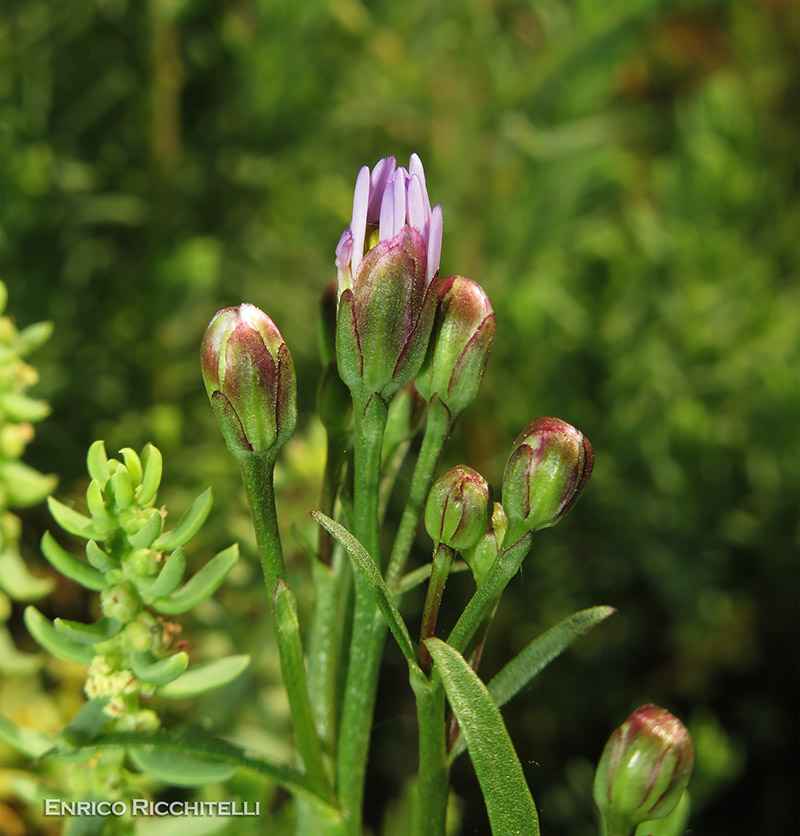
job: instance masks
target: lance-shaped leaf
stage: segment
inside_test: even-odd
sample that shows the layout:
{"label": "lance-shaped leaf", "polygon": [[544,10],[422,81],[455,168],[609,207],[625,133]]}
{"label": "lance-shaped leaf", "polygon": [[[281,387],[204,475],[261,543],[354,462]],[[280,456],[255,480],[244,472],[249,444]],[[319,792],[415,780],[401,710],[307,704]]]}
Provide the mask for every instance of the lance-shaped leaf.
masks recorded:
{"label": "lance-shaped leaf", "polygon": [[171,595],[157,598],[152,602],[151,606],[161,612],[167,614],[179,614],[187,611],[208,598],[217,590],[238,559],[238,545],[234,545],[217,554],[182,587]]}
{"label": "lance-shaped leaf", "polygon": [[190,698],[227,684],[240,675],[248,665],[251,658],[247,655],[235,655],[191,666],[176,679],[158,689],[158,694],[163,697],[174,699]]}
{"label": "lance-shaped leaf", "polygon": [[56,618],[54,624],[56,632],[79,644],[92,645],[109,639],[119,633],[123,626],[122,622],[109,618],[102,618],[91,624]]}
{"label": "lance-shaped leaf", "polygon": [[209,487],[196,498],[190,507],[183,515],[175,528],[161,535],[153,544],[154,548],[165,551],[169,551],[189,542],[201,528],[209,513],[213,503],[213,494]]}
{"label": "lance-shaped leaf", "polygon": [[91,647],[84,644],[79,644],[56,631],[51,622],[32,606],[28,606],[24,612],[24,620],[27,628],[30,633],[43,649],[60,658],[83,665],[90,664],[95,654]]}
{"label": "lance-shaped leaf", "polygon": [[147,598],[158,598],[169,595],[175,591],[183,578],[186,566],[186,560],[183,549],[179,547],[167,559],[158,575],[154,578],[136,578],[136,584],[138,588]]}
{"label": "lance-shaped leaf", "polygon": [[153,510],[151,515],[145,524],[135,534],[129,535],[128,539],[132,548],[137,549],[150,547],[160,535],[163,527],[164,518],[158,510]]}
{"label": "lance-shaped leaf", "polygon": [[132,482],[134,486],[140,486],[143,475],[143,470],[141,461],[138,455],[133,449],[126,447],[119,451],[123,458],[127,470],[130,475]]}
{"label": "lance-shaped leaf", "polygon": [[311,516],[337,540],[346,550],[365,579],[376,601],[377,605],[408,662],[412,667],[417,667],[416,650],[404,621],[380,572],[373,559],[359,541],[341,525],[319,511],[312,511]]}
{"label": "lance-shaped leaf", "polygon": [[[615,612],[614,608],[606,606],[598,606],[574,613],[532,641],[513,659],[508,663],[489,681],[487,688],[495,704],[500,708],[521,690],[542,670],[570,646],[577,639]],[[464,739],[460,737],[450,755],[451,761],[466,749]]]}
{"label": "lance-shaped leaf", "polygon": [[171,656],[156,661],[150,653],[132,653],[131,662],[132,670],[137,679],[156,685],[164,685],[176,679],[187,669],[189,656],[186,652],[181,651]]}
{"label": "lance-shaped leaf", "polygon": [[85,551],[90,564],[96,569],[102,572],[106,572],[114,568],[118,565],[117,561],[100,548],[94,540],[88,540]]}
{"label": "lance-shaped leaf", "polygon": [[142,456],[143,472],[141,489],[137,498],[138,504],[144,506],[154,500],[161,482],[162,470],[163,465],[161,452],[153,444],[147,444],[144,449]]}
{"label": "lance-shaped leaf", "polygon": [[169,785],[186,787],[203,786],[228,780],[236,773],[238,766],[174,752],[144,747],[130,747],[127,753],[137,769]]}
{"label": "lance-shaped leaf", "polygon": [[90,476],[98,483],[100,488],[104,489],[109,477],[109,465],[107,455],[105,450],[104,441],[98,440],[93,442],[88,451],[87,458],[87,468]]}
{"label": "lance-shaped leaf", "polygon": [[94,567],[80,560],[60,546],[48,531],[44,533],[41,542],[41,549],[48,562],[64,576],[91,590],[98,591],[104,589],[107,585],[104,575]]}
{"label": "lance-shaped leaf", "polygon": [[69,723],[61,732],[56,743],[56,748],[60,748],[64,744],[70,747],[81,746],[91,741],[111,719],[109,715],[105,713],[104,709],[108,702],[108,697],[88,700],[79,710]]}
{"label": "lance-shaped leaf", "polygon": [[538,816],[519,761],[499,711],[484,685],[458,651],[436,638],[425,641],[435,663],[435,667],[442,679],[448,699],[464,736],[474,766],[489,815],[493,836],[539,836]]}
{"label": "lance-shaped leaf", "polygon": [[48,497],[47,501],[48,507],[53,517],[64,530],[76,536],[86,539],[105,540],[114,528],[96,519],[92,519],[63,504],[53,497]]}

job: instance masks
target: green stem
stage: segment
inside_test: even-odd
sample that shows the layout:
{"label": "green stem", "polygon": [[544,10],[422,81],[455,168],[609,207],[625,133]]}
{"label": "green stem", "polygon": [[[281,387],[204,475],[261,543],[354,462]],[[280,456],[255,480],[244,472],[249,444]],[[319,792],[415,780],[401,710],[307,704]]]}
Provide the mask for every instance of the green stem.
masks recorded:
{"label": "green stem", "polygon": [[259,556],[270,601],[274,593],[278,579],[286,579],[282,547],[278,526],[274,496],[273,477],[275,458],[252,455],[240,460],[242,476],[255,531]]}
{"label": "green stem", "polygon": [[414,836],[445,836],[447,802],[449,783],[449,768],[447,760],[445,730],[445,707],[444,690],[440,677],[434,672],[430,679],[413,672],[411,682],[415,694],[418,719],[419,757],[416,803],[414,817]]}
{"label": "green stem", "polygon": [[470,600],[448,638],[448,644],[463,653],[468,644],[484,620],[491,612],[505,588],[516,573],[530,548],[532,533],[528,532],[512,545],[504,549],[495,560],[485,578]]}
{"label": "green stem", "polygon": [[422,509],[426,501],[433,479],[433,475],[452,425],[450,413],[436,396],[429,405],[425,431],[419,455],[416,463],[408,498],[394,542],[386,574],[387,585],[392,589],[401,576],[411,549]]}
{"label": "green stem", "polygon": [[420,666],[425,673],[429,673],[432,666],[432,661],[430,653],[424,643],[426,639],[434,637],[437,618],[445,586],[455,555],[455,551],[444,543],[439,543],[433,555],[431,575],[428,586],[421,624],[419,651]]}
{"label": "green stem", "polygon": [[[359,834],[365,775],[384,630],[376,631],[376,624],[383,625],[374,598],[360,572],[355,574],[355,597],[351,643],[337,751],[337,790],[343,815],[351,833]],[[379,566],[379,488],[382,442],[386,419],[386,403],[375,393],[365,404],[354,397],[354,484],[353,533]]]}

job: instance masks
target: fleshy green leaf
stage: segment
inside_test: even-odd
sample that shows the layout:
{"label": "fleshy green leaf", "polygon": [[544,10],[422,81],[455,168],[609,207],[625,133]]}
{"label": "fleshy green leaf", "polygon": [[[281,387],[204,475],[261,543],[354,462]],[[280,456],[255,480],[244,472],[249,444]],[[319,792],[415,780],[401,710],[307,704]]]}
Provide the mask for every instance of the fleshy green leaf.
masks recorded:
{"label": "fleshy green leaf", "polygon": [[24,357],[41,347],[49,339],[52,334],[54,327],[52,321],[44,321],[32,324],[19,331],[14,347],[20,357]]}
{"label": "fleshy green leaf", "polygon": [[539,830],[537,811],[526,782],[522,768],[500,714],[487,689],[458,651],[438,639],[427,639],[426,644],[435,663],[434,672],[441,676],[449,702],[458,721],[475,769],[486,805],[493,836],[538,836]]}
{"label": "fleshy green leaf", "polygon": [[190,787],[207,785],[228,780],[236,773],[237,767],[233,765],[186,755],[172,751],[165,751],[148,747],[129,747],[128,753],[136,768],[169,785]]}
{"label": "fleshy green leaf", "polygon": [[30,398],[24,395],[13,392],[0,393],[0,411],[8,421],[16,423],[28,422],[33,423],[37,422],[48,416],[51,410],[47,402]]}
{"label": "fleshy green leaf", "polygon": [[56,521],[64,530],[74,535],[85,539],[104,540],[113,531],[113,526],[101,524],[100,521],[91,519],[60,502],[52,496],[47,499],[49,510]]}
{"label": "fleshy green leaf", "polygon": [[91,624],[57,618],[53,622],[56,632],[79,644],[92,645],[109,639],[119,633],[123,626],[121,622],[110,618],[102,618]]}
{"label": "fleshy green leaf", "polygon": [[137,499],[139,505],[145,506],[155,498],[161,481],[163,461],[160,451],[153,444],[147,444],[143,450],[142,454],[143,472],[141,489]]}
{"label": "fleshy green leaf", "polygon": [[55,739],[52,735],[39,731],[18,726],[4,715],[0,714],[0,738],[13,749],[32,759],[38,758],[53,747]]}
{"label": "fleshy green leaf", "polygon": [[90,742],[112,718],[103,710],[108,702],[108,697],[87,701],[58,736],[58,740],[72,747],[78,747]]}
{"label": "fleshy green leaf", "polygon": [[87,588],[96,591],[104,589],[107,584],[102,573],[87,563],[80,560],[60,546],[48,531],[42,536],[41,547],[42,552],[52,566],[65,576]]}
{"label": "fleshy green leaf", "polygon": [[77,643],[57,632],[48,619],[32,606],[28,606],[24,612],[24,620],[27,628],[30,633],[43,649],[60,658],[83,665],[90,664],[95,654],[90,646]]}
{"label": "fleshy green leaf", "polygon": [[137,453],[132,448],[126,447],[119,451],[123,457],[126,468],[129,474],[134,486],[140,486],[143,475],[143,470],[141,461]]}
{"label": "fleshy green leaf", "polygon": [[126,467],[120,463],[110,478],[110,487],[113,494],[116,507],[123,511],[132,505],[134,498],[134,487],[132,478]]}
{"label": "fleshy green leaf", "polygon": [[225,685],[240,675],[248,665],[251,658],[247,655],[235,655],[191,666],[186,671],[173,681],[159,688],[158,692],[160,696],[172,699],[179,699],[193,697],[219,687]]}
{"label": "fleshy green leaf", "polygon": [[175,528],[161,535],[154,543],[154,548],[169,551],[179,546],[184,545],[192,539],[202,526],[208,515],[213,503],[213,494],[209,487],[198,496],[181,518]]}
{"label": "fleshy green leaf", "polygon": [[129,535],[128,539],[131,546],[135,549],[151,547],[162,531],[164,518],[160,512],[154,509],[150,517],[140,529],[135,534]]}
{"label": "fleshy green leaf", "polygon": [[188,653],[181,651],[172,656],[155,661],[150,654],[137,653],[133,654],[131,660],[133,673],[139,680],[158,685],[164,685],[174,680],[184,672],[188,665]]}
{"label": "fleshy green leaf", "polygon": [[91,444],[87,454],[87,466],[88,472],[92,479],[97,481],[101,489],[105,489],[109,476],[109,471],[108,460],[103,440],[97,440]]}
{"label": "fleshy green leaf", "polygon": [[85,551],[90,564],[99,571],[106,572],[114,568],[119,564],[111,557],[92,540],[88,540]]}
{"label": "fleshy green leaf", "polygon": [[417,653],[402,617],[394,602],[391,594],[373,559],[359,541],[341,525],[319,511],[312,511],[311,516],[337,540],[341,543],[361,572],[374,596],[377,604],[400,648],[410,665],[417,667]]}
{"label": "fleshy green leaf", "polygon": [[154,578],[136,578],[136,585],[143,594],[150,598],[158,598],[169,595],[175,591],[183,578],[186,566],[186,560],[183,549],[179,547],[167,559],[158,575]]}
{"label": "fleshy green leaf", "polygon": [[4,464],[3,469],[3,478],[5,493],[5,504],[10,507],[17,508],[29,507],[38,504],[44,500],[57,484],[57,478],[52,475],[44,475],[21,461],[12,461]]}
{"label": "fleshy green leaf", "polygon": [[87,489],[86,494],[87,507],[93,519],[99,521],[101,525],[108,524],[115,525],[116,521],[106,506],[104,496],[99,482],[93,479],[90,483]]}
{"label": "fleshy green leaf", "polygon": [[216,555],[181,588],[169,596],[159,597],[152,602],[151,606],[165,614],[179,614],[187,611],[208,598],[217,590],[233,567],[238,559],[238,545],[234,545]]}
{"label": "fleshy green leaf", "polygon": [[0,555],[0,587],[14,600],[26,601],[35,600],[45,596],[52,590],[53,584],[52,579],[36,577],[30,573],[22,557],[15,551],[7,550]]}

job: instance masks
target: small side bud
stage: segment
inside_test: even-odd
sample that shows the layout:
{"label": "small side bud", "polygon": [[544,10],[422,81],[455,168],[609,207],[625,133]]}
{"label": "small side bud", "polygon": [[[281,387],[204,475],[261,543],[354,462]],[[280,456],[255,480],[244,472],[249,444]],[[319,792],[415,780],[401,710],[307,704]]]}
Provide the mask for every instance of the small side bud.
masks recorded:
{"label": "small side bud", "polygon": [[231,453],[238,458],[254,455],[273,455],[291,436],[296,426],[297,416],[295,372],[290,352],[279,331],[270,318],[255,306],[246,303],[237,307],[225,308],[214,316],[204,335],[201,357],[204,382],[222,432]]}
{"label": "small side bud", "polygon": [[457,551],[468,549],[475,545],[485,532],[489,521],[490,491],[488,483],[477,471],[465,466],[457,466],[440,477],[431,488],[425,511],[425,523],[427,531],[436,544],[442,543]]}
{"label": "small side bud", "polygon": [[593,467],[594,457],[592,446],[586,437],[574,427],[556,418],[540,418],[533,421],[516,440],[505,470],[503,481],[503,507],[510,523],[525,531],[535,531],[555,525],[568,511],[576,501],[589,479]]}
{"label": "small side bud", "polygon": [[689,732],[681,722],[666,710],[651,704],[639,708],[612,734],[602,753],[594,778],[594,799],[604,819],[609,836],[632,834],[640,823],[667,816],[677,805],[689,781],[694,761],[694,746]]}
{"label": "small side bud", "polygon": [[439,284],[438,291],[438,305],[434,322],[434,329],[426,359],[414,383],[427,402],[436,393],[455,419],[475,398],[487,363],[495,332],[495,317],[490,301],[480,286],[473,280],[459,276],[451,276]]}
{"label": "small side bud", "polygon": [[508,521],[502,505],[495,501],[491,519],[486,530],[483,535],[474,546],[462,552],[462,556],[472,571],[477,584],[481,583],[491,567],[499,552],[504,539]]}

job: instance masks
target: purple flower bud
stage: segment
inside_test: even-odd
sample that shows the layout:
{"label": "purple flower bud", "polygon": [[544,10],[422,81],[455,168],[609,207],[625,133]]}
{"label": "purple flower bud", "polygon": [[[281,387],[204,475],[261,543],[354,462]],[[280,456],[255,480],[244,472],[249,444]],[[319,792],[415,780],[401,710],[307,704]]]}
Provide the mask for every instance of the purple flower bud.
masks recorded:
{"label": "purple flower bud", "polygon": [[594,798],[605,820],[608,833],[629,835],[642,822],[665,817],[676,807],[689,781],[694,761],[694,747],[690,734],[681,722],[666,710],[652,704],[640,707],[612,734],[602,753],[594,778]]}
{"label": "purple flower bud", "polygon": [[431,330],[435,301],[431,284],[438,273],[442,238],[442,215],[440,206],[431,207],[426,188],[424,172],[419,158],[412,154],[408,170],[396,167],[394,158],[380,160],[371,172],[365,165],[359,173],[355,187],[352,222],[343,234],[336,249],[339,301],[337,328],[337,350],[340,374],[351,390],[359,390],[366,398],[376,391],[387,399],[414,377],[424,358]]}
{"label": "purple flower bud", "polygon": [[509,521],[517,530],[534,531],[555,525],[573,505],[588,481],[593,467],[594,457],[592,446],[582,433],[567,423],[556,418],[540,418],[533,421],[516,440],[505,470],[503,481],[503,506]]}
{"label": "purple flower bud", "polygon": [[231,453],[238,458],[254,455],[273,455],[288,439],[295,429],[297,417],[295,372],[290,352],[277,328],[268,316],[255,306],[246,303],[239,306],[220,310],[211,321],[204,335],[201,354],[203,379],[222,432]]}
{"label": "purple flower bud", "polygon": [[465,466],[456,466],[438,479],[431,488],[425,511],[425,523],[427,531],[437,545],[442,543],[456,550],[463,550],[474,546],[485,533],[489,519],[490,497],[491,492],[488,483],[477,471]]}
{"label": "purple flower bud", "polygon": [[415,383],[421,394],[429,401],[435,393],[449,410],[453,419],[462,412],[476,396],[491,348],[495,330],[495,317],[490,301],[480,286],[470,279],[453,275],[439,284],[439,299],[431,341],[426,359]]}

